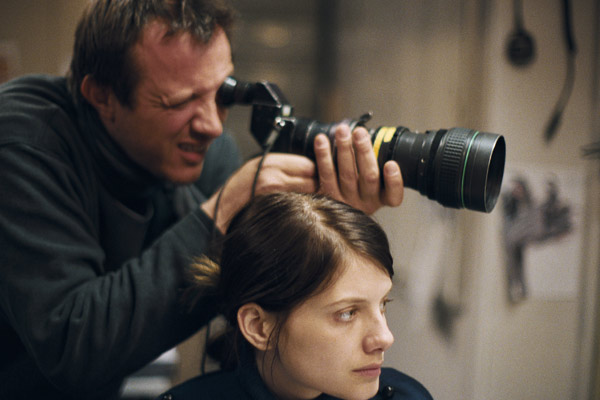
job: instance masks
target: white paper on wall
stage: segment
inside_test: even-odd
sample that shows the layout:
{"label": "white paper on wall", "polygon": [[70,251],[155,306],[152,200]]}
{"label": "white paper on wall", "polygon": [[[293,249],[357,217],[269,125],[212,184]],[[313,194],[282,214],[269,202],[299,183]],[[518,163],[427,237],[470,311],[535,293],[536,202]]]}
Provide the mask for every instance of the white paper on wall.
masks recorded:
{"label": "white paper on wall", "polygon": [[503,235],[505,254],[508,297],[512,302],[517,302],[530,298],[550,300],[566,300],[576,298],[579,286],[579,275],[582,258],[582,227],[585,175],[582,168],[533,165],[513,165],[505,172],[500,206],[503,217]]}

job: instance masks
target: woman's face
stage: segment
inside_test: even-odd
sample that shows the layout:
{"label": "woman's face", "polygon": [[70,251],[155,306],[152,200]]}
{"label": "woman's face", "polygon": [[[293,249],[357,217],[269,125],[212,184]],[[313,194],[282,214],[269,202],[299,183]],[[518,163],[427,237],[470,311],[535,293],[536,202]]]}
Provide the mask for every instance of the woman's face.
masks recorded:
{"label": "woman's face", "polygon": [[393,337],[387,325],[385,314],[385,308],[392,285],[391,277],[370,260],[357,256],[349,255],[344,261],[339,275],[326,290],[309,299],[293,310],[282,329],[278,345],[279,354],[272,365],[269,361],[262,363],[265,369],[262,375],[271,390],[284,399],[314,398],[323,392],[343,399],[366,399],[375,395],[379,386],[379,379],[385,351],[393,342]]}

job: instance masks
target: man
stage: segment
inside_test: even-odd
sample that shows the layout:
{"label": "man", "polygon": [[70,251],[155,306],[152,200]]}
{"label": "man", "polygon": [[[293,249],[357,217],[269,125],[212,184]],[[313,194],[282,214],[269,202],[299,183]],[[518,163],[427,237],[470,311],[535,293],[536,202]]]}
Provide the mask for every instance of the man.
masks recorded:
{"label": "man", "polygon": [[[92,2],[78,25],[69,78],[34,76],[19,78],[0,87],[0,338],[0,398],[116,398],[122,379],[191,335],[214,315],[215,305],[209,296],[190,313],[183,309],[180,298],[190,260],[205,251],[215,229],[225,233],[229,217],[249,200],[258,163],[256,159],[239,166],[238,153],[230,137],[222,133],[226,113],[218,98],[218,87],[233,70],[228,34],[232,21],[232,11],[218,1],[100,0]],[[336,133],[338,153],[336,172],[327,138],[320,136],[315,142],[316,164],[301,156],[274,154],[267,156],[256,183],[256,194],[274,191],[323,192],[371,213],[384,205],[399,206],[404,191],[398,165],[390,161],[384,168],[384,187],[380,183],[379,173],[366,130],[341,127]]]}

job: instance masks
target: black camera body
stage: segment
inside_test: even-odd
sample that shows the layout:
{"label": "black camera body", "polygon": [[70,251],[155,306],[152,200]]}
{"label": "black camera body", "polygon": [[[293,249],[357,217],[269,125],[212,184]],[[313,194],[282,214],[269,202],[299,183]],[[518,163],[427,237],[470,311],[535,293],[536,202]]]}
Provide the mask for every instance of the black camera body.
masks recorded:
{"label": "black camera body", "polygon": [[[389,159],[399,163],[405,187],[411,188],[447,207],[462,208],[490,213],[493,209],[499,196],[504,171],[506,147],[504,139],[501,135],[463,128],[432,130],[422,134],[411,132],[408,128],[398,126],[368,129],[380,169]],[[293,117],[293,108],[276,85],[268,82],[247,83],[228,77],[219,90],[219,101],[226,106],[237,104],[253,105],[250,131],[263,149],[269,147],[273,151],[303,155],[314,160],[314,139],[320,133],[326,134],[335,148],[334,128],[341,123],[347,124],[353,129],[358,126],[365,126],[371,115],[366,114],[357,119],[325,124],[311,119]]]}

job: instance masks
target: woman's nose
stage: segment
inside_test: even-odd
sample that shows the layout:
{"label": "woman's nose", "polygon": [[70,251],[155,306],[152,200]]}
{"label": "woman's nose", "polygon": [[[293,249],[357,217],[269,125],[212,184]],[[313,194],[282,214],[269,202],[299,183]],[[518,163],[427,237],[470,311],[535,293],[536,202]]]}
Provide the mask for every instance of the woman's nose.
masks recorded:
{"label": "woman's nose", "polygon": [[384,351],[390,348],[394,341],[394,338],[388,326],[384,315],[380,315],[369,329],[369,332],[365,338],[364,342],[365,352],[370,353],[377,351]]}

